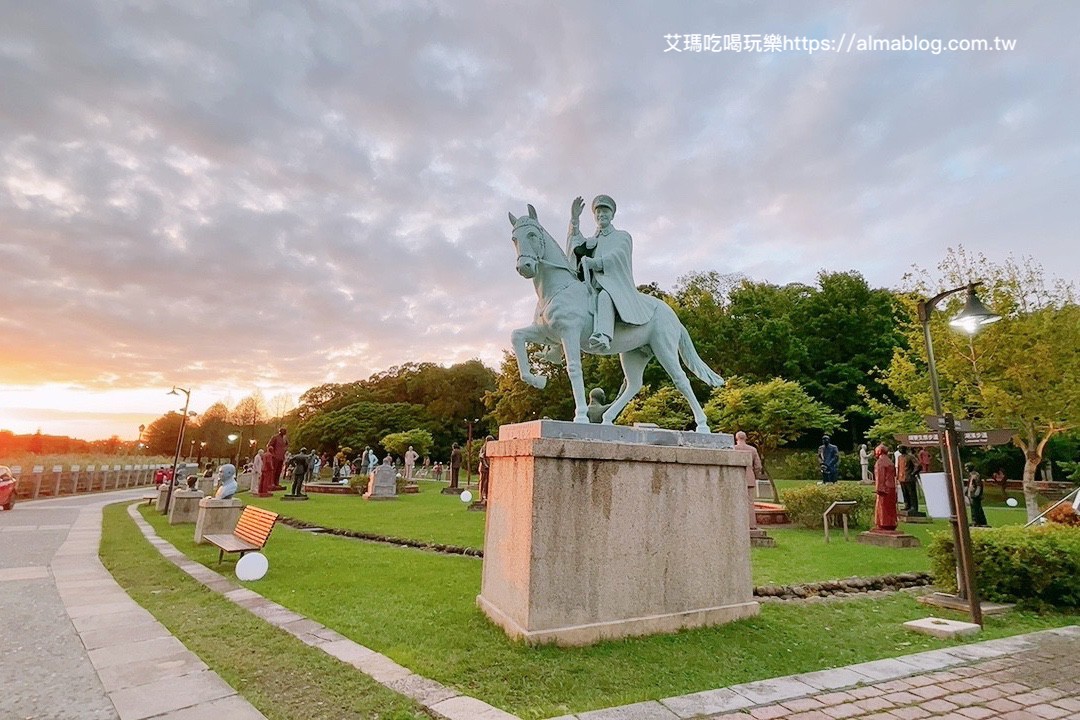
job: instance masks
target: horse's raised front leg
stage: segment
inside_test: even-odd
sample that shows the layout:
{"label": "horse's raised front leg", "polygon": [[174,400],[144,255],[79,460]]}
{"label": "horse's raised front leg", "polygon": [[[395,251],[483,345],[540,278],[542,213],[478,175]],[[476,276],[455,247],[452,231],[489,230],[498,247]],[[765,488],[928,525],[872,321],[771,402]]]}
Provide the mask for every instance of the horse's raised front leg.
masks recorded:
{"label": "horse's raised front leg", "polygon": [[613,424],[615,420],[630,401],[642,388],[643,371],[652,356],[650,351],[638,349],[620,354],[620,361],[624,372],[625,386],[623,391],[603,414],[602,424]]}
{"label": "horse's raised front leg", "polygon": [[538,326],[534,325],[528,327],[515,329],[511,334],[511,338],[519,370],[520,376],[525,383],[542,390],[546,385],[547,378],[533,373],[530,364],[526,348],[526,342],[542,343],[547,342],[547,337]]}
{"label": "horse's raised front leg", "polygon": [[572,332],[562,338],[562,343],[567,372],[573,393],[575,404],[575,416],[573,422],[578,423],[589,423],[582,368],[580,337],[580,332]]}

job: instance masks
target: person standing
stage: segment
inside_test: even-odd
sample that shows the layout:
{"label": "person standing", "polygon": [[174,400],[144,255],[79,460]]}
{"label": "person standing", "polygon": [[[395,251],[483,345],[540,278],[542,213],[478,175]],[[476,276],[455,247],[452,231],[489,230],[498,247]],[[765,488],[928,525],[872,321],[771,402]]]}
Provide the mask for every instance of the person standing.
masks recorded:
{"label": "person standing", "polygon": [[835,483],[837,480],[839,460],[839,451],[837,447],[831,443],[831,439],[829,435],[823,435],[821,445],[818,449],[818,456],[822,479],[822,483]]}
{"label": "person standing", "polygon": [[419,454],[415,452],[414,448],[410,445],[404,456],[405,479],[411,481],[413,477],[414,468],[417,459],[419,459]]}
{"label": "person standing", "polygon": [[616,318],[631,325],[643,325],[653,317],[654,309],[637,290],[633,277],[632,262],[633,243],[629,233],[615,228],[611,223],[616,210],[616,204],[610,196],[600,194],[591,203],[598,227],[594,237],[584,238],[579,229],[580,216],[585,204],[580,195],[572,202],[570,227],[568,234],[566,254],[578,272],[579,279],[586,281],[595,293],[594,331],[588,339],[588,348],[601,352],[609,351]]}
{"label": "person standing", "polygon": [[989,527],[985,513],[982,504],[984,493],[984,484],[979,473],[975,469],[973,464],[969,463],[965,467],[968,473],[968,480],[965,492],[970,502],[972,523],[974,527]]}
{"label": "person standing", "polygon": [[915,490],[916,465],[914,458],[906,446],[901,446],[899,450],[898,461],[896,468],[897,479],[899,483],[904,506],[904,512],[908,513],[917,508],[917,499],[911,500]]}
{"label": "person standing", "polygon": [[285,427],[280,427],[277,433],[271,438],[266,447],[267,453],[271,459],[273,486],[279,486],[279,480],[284,469],[286,454],[289,444],[287,436],[287,431]]}
{"label": "person standing", "polygon": [[734,450],[748,454],[751,459],[751,464],[746,467],[745,480],[748,498],[749,516],[749,530],[757,530],[754,502],[756,497],[757,481],[762,473],[762,464],[758,450],[747,442],[747,434],[741,430],[736,433]]}
{"label": "person standing", "polygon": [[875,530],[895,531],[898,523],[897,506],[896,471],[886,446],[882,444],[875,449],[876,462],[874,470],[876,499],[875,510]]}

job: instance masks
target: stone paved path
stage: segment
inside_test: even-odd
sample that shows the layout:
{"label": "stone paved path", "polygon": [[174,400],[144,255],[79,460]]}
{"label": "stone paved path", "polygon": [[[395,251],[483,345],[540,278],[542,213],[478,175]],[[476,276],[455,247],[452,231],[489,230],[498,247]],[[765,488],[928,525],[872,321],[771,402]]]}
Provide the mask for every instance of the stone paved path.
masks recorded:
{"label": "stone paved path", "polygon": [[12,511],[0,512],[0,678],[0,718],[7,720],[202,720],[225,718],[232,720],[266,720],[258,712],[123,591],[98,560],[102,506],[141,497],[146,487],[121,491],[17,503]]}

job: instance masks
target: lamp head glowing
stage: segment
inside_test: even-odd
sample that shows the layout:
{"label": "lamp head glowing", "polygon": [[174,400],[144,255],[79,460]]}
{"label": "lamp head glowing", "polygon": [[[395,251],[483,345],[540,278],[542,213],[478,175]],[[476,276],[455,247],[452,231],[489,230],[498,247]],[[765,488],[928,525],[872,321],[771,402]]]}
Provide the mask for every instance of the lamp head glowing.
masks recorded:
{"label": "lamp head glowing", "polygon": [[962,330],[973,336],[984,326],[991,324],[1001,319],[1001,316],[995,313],[985,306],[978,298],[975,293],[976,283],[968,284],[966,302],[962,311],[949,322],[951,326]]}

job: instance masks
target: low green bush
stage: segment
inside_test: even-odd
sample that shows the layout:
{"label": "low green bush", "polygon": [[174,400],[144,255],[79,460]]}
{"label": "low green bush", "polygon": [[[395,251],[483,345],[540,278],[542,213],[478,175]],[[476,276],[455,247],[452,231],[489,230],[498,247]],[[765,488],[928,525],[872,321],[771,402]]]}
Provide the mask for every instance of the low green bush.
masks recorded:
{"label": "low green bush", "polygon": [[[795,451],[785,452],[781,451],[771,456],[766,467],[771,477],[775,479],[808,480],[821,480],[820,466],[816,451]],[[861,470],[857,451],[850,453],[841,452],[838,467],[838,480],[859,480],[861,476]]]}
{"label": "low green bush", "polygon": [[833,502],[854,500],[858,503],[848,517],[849,526],[867,526],[874,515],[875,493],[871,487],[850,483],[808,485],[783,491],[781,500],[791,521],[805,528],[814,529],[821,528],[823,514]]}
{"label": "low green bush", "polygon": [[[1008,602],[1036,600],[1063,607],[1080,607],[1080,528],[1051,524],[1045,526],[1029,528],[1009,526],[972,532],[972,548],[978,592],[983,599]],[[949,592],[956,592],[953,540],[949,533],[935,533],[928,548],[935,585]]]}

